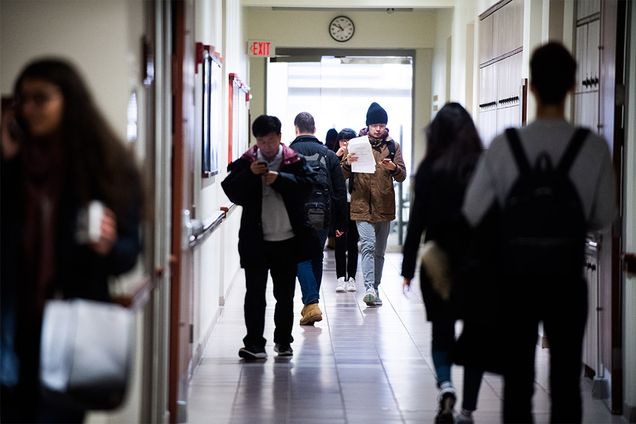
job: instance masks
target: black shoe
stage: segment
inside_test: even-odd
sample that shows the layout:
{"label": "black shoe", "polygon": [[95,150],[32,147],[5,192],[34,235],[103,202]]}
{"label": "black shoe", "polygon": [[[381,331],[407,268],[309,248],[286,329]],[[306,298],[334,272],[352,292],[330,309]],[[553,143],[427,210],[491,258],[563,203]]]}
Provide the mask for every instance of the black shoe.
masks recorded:
{"label": "black shoe", "polygon": [[454,424],[454,406],[456,401],[456,397],[454,393],[450,392],[445,392],[441,397],[439,403],[439,410],[437,415],[435,418],[435,424]]}
{"label": "black shoe", "polygon": [[289,344],[280,344],[276,343],[274,348],[275,352],[277,352],[279,357],[286,357],[293,356],[293,350]]}
{"label": "black shoe", "polygon": [[247,361],[256,360],[267,359],[267,354],[264,348],[248,347],[244,347],[239,350],[238,355]]}

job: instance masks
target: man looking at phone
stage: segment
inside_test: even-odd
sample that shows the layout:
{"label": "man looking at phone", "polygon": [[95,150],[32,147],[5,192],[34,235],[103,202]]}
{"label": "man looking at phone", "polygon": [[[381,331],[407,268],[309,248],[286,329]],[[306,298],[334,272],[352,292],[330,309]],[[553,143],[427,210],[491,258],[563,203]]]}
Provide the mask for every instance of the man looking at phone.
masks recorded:
{"label": "man looking at phone", "polygon": [[395,219],[395,195],[393,187],[393,181],[403,182],[406,177],[406,170],[399,144],[389,136],[387,126],[388,114],[378,103],[374,102],[369,107],[366,118],[366,127],[360,135],[367,135],[376,163],[375,173],[351,173],[351,164],[357,160],[356,156],[348,153],[343,156],[342,167],[345,178],[350,178],[351,197],[350,218],[356,222],[361,244],[361,265],[365,288],[363,300],[368,306],[382,306],[378,288],[381,281],[385,253],[391,221]]}
{"label": "man looking at phone", "polygon": [[245,270],[246,288],[244,307],[244,316],[247,332],[243,340],[245,346],[239,350],[239,356],[246,360],[266,359],[267,355],[265,348],[266,340],[263,336],[266,302],[266,285],[269,270],[273,281],[273,292],[276,300],[275,313],[274,349],[278,356],[292,356],[293,301],[297,263],[313,257],[319,252],[315,231],[304,221],[304,200],[312,186],[312,173],[307,167],[304,159],[293,150],[281,144],[281,121],[274,116],[261,115],[252,123],[252,131],[257,144],[228,166],[229,174],[221,184],[230,201],[243,207],[239,237],[239,251],[241,266]]}

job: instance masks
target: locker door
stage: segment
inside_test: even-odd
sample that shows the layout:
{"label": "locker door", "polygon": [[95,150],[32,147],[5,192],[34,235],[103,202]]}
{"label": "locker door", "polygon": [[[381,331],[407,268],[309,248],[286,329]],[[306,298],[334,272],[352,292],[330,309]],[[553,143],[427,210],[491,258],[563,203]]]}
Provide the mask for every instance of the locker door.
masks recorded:
{"label": "locker door", "polygon": [[577,62],[576,81],[575,92],[579,93],[587,91],[587,84],[583,84],[583,82],[587,77],[587,48],[588,50],[587,41],[587,25],[583,25],[576,28],[576,47],[575,58]]}
{"label": "locker door", "polygon": [[600,19],[587,24],[587,35],[586,46],[587,57],[586,59],[587,71],[589,75],[588,90],[598,91],[600,70],[599,54],[600,38]]}

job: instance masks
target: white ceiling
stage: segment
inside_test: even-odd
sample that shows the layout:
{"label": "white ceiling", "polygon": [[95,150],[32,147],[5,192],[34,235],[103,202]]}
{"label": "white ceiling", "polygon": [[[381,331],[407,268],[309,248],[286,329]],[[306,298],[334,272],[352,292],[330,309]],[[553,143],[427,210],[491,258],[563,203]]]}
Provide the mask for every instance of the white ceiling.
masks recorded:
{"label": "white ceiling", "polygon": [[273,7],[292,8],[296,9],[301,8],[309,8],[340,9],[377,8],[381,9],[394,8],[411,8],[416,9],[439,8],[447,8],[455,6],[455,0],[241,0],[242,5],[248,7]]}

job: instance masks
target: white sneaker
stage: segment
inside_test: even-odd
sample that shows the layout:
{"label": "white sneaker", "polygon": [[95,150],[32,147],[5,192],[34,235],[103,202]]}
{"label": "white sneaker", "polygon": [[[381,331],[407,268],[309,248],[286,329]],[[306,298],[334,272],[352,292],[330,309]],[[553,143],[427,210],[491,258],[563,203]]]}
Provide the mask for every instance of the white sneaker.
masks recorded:
{"label": "white sneaker", "polygon": [[363,300],[367,305],[368,306],[375,306],[376,294],[375,289],[371,287],[366,289],[365,296],[364,294]]}
{"label": "white sneaker", "polygon": [[345,287],[348,292],[356,292],[357,290],[356,283],[355,279],[351,277],[346,283]]}
{"label": "white sneaker", "polygon": [[340,277],[337,279],[336,292],[342,293],[341,292],[346,292],[346,284],[344,278],[345,277]]}

